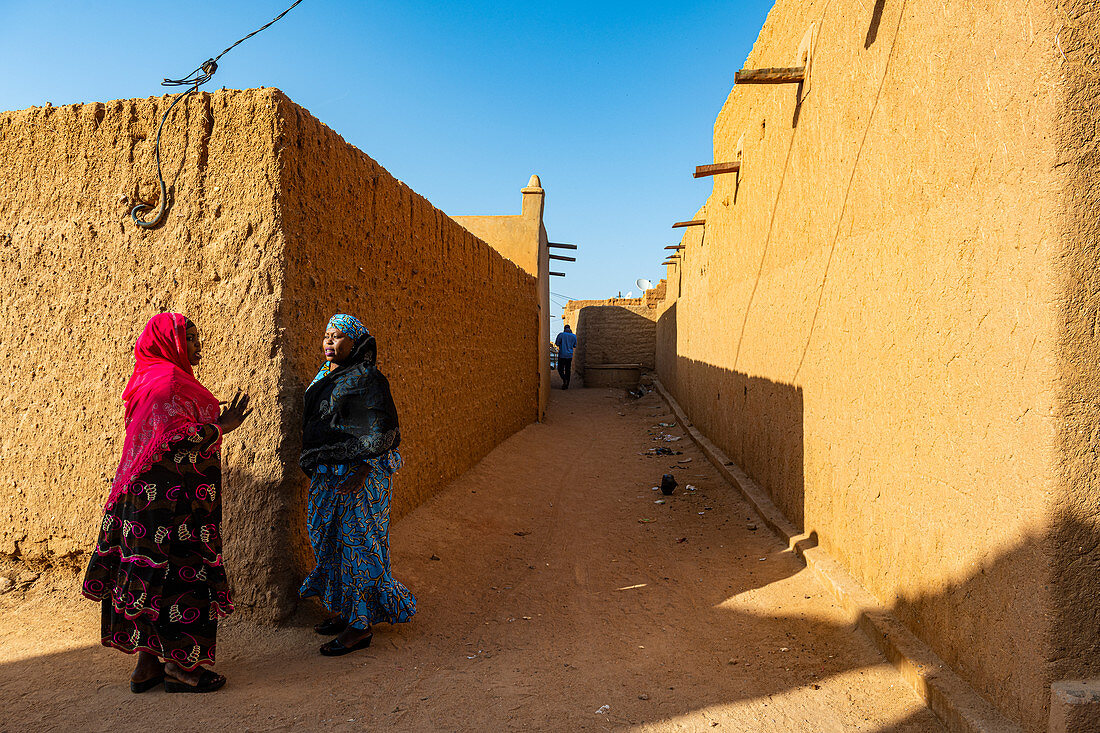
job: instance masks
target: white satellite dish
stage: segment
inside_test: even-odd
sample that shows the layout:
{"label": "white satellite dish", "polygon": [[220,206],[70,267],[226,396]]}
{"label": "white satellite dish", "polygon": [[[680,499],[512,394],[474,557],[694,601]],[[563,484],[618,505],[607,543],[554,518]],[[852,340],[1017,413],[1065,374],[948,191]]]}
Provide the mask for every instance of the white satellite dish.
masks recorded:
{"label": "white satellite dish", "polygon": [[653,287],[652,283],[647,279],[642,278],[637,280],[636,281],[636,285],[639,289],[643,290],[647,290]]}
{"label": "white satellite dish", "polygon": [[628,298],[634,297],[633,296],[633,291],[628,291],[626,295],[623,297]]}

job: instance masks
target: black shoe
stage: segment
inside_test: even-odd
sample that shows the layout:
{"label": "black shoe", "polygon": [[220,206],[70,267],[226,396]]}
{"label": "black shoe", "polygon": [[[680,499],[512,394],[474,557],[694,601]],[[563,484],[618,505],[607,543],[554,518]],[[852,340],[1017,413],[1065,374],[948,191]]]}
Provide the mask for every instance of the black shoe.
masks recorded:
{"label": "black shoe", "polygon": [[325,636],[332,636],[340,633],[346,629],[348,625],[348,621],[339,616],[334,616],[321,623],[314,626],[315,632]]}
{"label": "black shoe", "polygon": [[369,647],[372,640],[373,634],[369,632],[365,637],[358,642],[350,646],[344,646],[338,639],[334,639],[321,646],[319,650],[321,655],[326,656],[340,656],[362,649]]}

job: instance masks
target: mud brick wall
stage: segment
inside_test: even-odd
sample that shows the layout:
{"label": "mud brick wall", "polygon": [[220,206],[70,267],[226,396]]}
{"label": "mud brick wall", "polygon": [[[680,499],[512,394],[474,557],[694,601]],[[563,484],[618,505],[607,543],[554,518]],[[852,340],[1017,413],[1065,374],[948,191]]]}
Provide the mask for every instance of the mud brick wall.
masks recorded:
{"label": "mud brick wall", "polygon": [[577,310],[575,332],[578,336],[578,343],[574,355],[573,368],[582,379],[586,364],[609,364],[636,363],[642,365],[643,370],[655,369],[656,310],[641,306],[630,307],[615,305],[589,305]]}
{"label": "mud brick wall", "polygon": [[[355,313],[379,341],[379,366],[389,379],[401,420],[404,467],[396,476],[392,512],[398,518],[483,457],[502,440],[537,418],[539,387],[538,295],[535,278],[437,209],[304,110],[283,97],[280,104],[282,155],[280,210],[285,243],[286,279],[278,317],[283,333],[282,349],[289,362],[289,424],[284,433],[286,454],[293,457],[300,449],[300,396],[321,365],[320,339],[333,312]],[[293,485],[295,528],[304,528],[306,489],[304,478]],[[312,559],[305,536],[296,535],[299,559]]]}
{"label": "mud brick wall", "polygon": [[252,393],[256,413],[224,446],[226,559],[241,611],[271,621],[294,610],[296,586],[309,559],[302,537],[304,482],[297,465],[302,393],[320,362],[319,338],[330,314],[343,310],[360,316],[379,339],[382,366],[391,380],[402,421],[406,467],[397,477],[393,513],[404,514],[537,414],[537,338],[534,281],[274,89],[197,94],[175,109],[162,137],[163,166],[175,202],[161,227],[140,231],[127,217],[134,202],[157,200],[153,139],[168,97],[0,112],[0,348],[11,368],[0,390],[0,458],[6,477],[0,484],[0,554],[34,565],[85,563],[123,440],[121,391],[131,371],[133,343],[148,317],[164,309],[184,312],[199,325],[205,344],[197,376],[223,399],[240,386]]}
{"label": "mud brick wall", "polygon": [[157,192],[153,146],[158,121],[171,100],[166,97],[32,109],[0,114],[0,293],[0,354],[13,366],[0,389],[0,460],[6,471],[0,490],[0,553],[34,564],[57,563],[83,565],[95,539],[98,521],[123,443],[121,392],[133,368],[133,344],[150,315],[167,310],[184,312],[199,326],[204,342],[203,361],[196,369],[197,377],[223,400],[241,386],[256,396],[256,413],[224,442],[226,555],[236,583],[242,609],[263,605],[290,567],[269,549],[281,545],[288,519],[278,489],[286,473],[279,453],[282,356],[274,349],[283,252],[276,210],[278,176],[276,100],[271,92],[200,94],[177,106],[162,136],[164,174],[173,187],[175,204],[163,227],[143,232],[128,219],[129,210],[138,200],[155,201]]}
{"label": "mud brick wall", "polygon": [[563,324],[570,326],[578,338],[572,365],[575,374],[583,377],[585,364],[639,363],[644,370],[654,370],[656,365],[656,328],[657,308],[665,295],[665,284],[662,280],[658,286],[645,291],[642,298],[614,298],[602,300],[573,300],[568,302],[563,310]]}
{"label": "mud brick wall", "polygon": [[778,506],[987,699],[1030,731],[1045,730],[1051,681],[1100,675],[1098,598],[1100,529],[1096,449],[1100,427],[1097,256],[1100,243],[1096,108],[1100,86],[1095,64],[1100,28],[1095,7],[1085,2],[873,3],[778,0],[744,68],[800,66],[798,49],[813,27],[814,45],[807,84],[735,86],[714,123],[714,162],[741,159],[740,174],[716,176],[699,217],[707,224],[685,230],[681,262],[668,268],[668,297],[659,312],[657,347],[659,376],[699,427],[769,492]]}

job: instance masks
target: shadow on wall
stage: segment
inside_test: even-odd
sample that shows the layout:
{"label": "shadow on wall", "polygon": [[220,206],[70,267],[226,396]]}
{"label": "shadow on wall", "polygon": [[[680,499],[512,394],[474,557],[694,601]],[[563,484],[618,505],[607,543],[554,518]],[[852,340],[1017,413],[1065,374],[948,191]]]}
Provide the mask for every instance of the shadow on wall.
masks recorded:
{"label": "shadow on wall", "polygon": [[[965,678],[989,678],[994,691],[984,696],[1005,714],[1023,724],[1025,730],[1047,731],[1051,682],[1100,678],[1100,607],[1095,603],[1091,583],[1097,572],[1100,527],[1089,521],[1064,514],[1055,517],[1044,532],[1029,534],[1009,550],[972,567],[964,579],[948,583],[936,593],[903,594],[895,598],[891,612],[919,635],[922,626],[943,625],[956,635],[971,639],[985,636],[991,623],[1001,622],[1012,610],[1005,601],[1006,589],[1016,589],[1029,569],[1051,563],[1049,582],[1030,602],[1043,607],[1049,622],[1021,630],[1010,648],[1003,650],[992,670],[979,667],[983,660],[965,652],[954,658],[940,655],[946,664]],[[1027,699],[1020,699],[1019,690],[1026,689]]]}
{"label": "shadow on wall", "polygon": [[872,18],[867,31],[864,44],[864,49],[869,49],[877,39],[878,33],[885,4],[885,0],[877,0],[873,9]]}
{"label": "shadow on wall", "polygon": [[[1100,678],[1100,608],[1093,599],[1095,578],[1100,576],[1100,530],[1094,520],[1063,513],[1052,518],[1046,531],[1022,537],[1013,548],[972,566],[964,579],[945,582],[933,592],[900,595],[879,600],[925,643],[939,635],[964,641],[955,650],[935,649],[944,662],[1011,719],[1021,722],[1026,730],[1046,730],[1052,681]],[[802,389],[722,368],[676,355],[677,324],[675,303],[660,316],[658,330],[658,373],[696,427],[709,439],[717,441],[727,455],[761,487],[787,519],[801,531],[806,532],[804,398]],[[991,633],[990,623],[1010,618],[1024,610],[1033,619],[1049,618],[1049,623],[1028,625],[1013,632]],[[973,645],[993,637],[993,643],[981,656],[968,653]]]}
{"label": "shadow on wall", "polygon": [[[692,421],[706,436],[719,442],[727,455],[755,481],[766,489],[778,508],[800,531],[804,531],[805,499],[804,470],[803,393],[801,388],[738,372],[676,355],[669,360],[659,360],[657,367],[663,383],[671,390]],[[661,315],[658,322],[658,341],[673,346],[676,338],[676,307],[675,303]],[[676,354],[675,347],[658,349],[659,354]]]}
{"label": "shadow on wall", "polygon": [[[1017,588],[1020,577],[1038,564],[1051,563],[1049,583],[1031,602],[1043,606],[1048,623],[1024,630],[1005,651],[993,669],[972,669],[980,660],[964,653],[960,658],[943,657],[946,664],[967,679],[977,674],[995,679],[993,693],[979,693],[1027,731],[1047,731],[1050,714],[1050,686],[1054,681],[1100,679],[1100,609],[1093,598],[1092,581],[1099,572],[1100,528],[1094,522],[1065,514],[1055,516],[1045,531],[1028,535],[1007,551],[972,568],[964,579],[950,583],[938,592],[898,596],[890,609],[898,619],[924,619],[923,624],[947,624],[956,634],[971,638],[979,637],[1010,612],[1003,600],[1005,589]],[[1043,654],[1027,654],[1038,647]],[[979,607],[980,613],[962,611]],[[1069,727],[1072,732],[1087,728]],[[1021,699],[1020,690],[1025,690],[1026,697]]]}

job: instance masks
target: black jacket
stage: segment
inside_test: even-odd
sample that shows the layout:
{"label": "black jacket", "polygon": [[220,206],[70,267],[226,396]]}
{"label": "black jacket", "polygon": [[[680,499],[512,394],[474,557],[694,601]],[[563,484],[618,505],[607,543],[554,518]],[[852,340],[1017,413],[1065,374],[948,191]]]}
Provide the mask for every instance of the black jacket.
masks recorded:
{"label": "black jacket", "polygon": [[303,443],[300,466],[310,476],[319,464],[357,465],[378,457],[400,446],[400,434],[397,414],[387,379],[376,367],[376,343],[373,336],[366,334],[357,341],[347,362],[315,382],[306,390],[303,426]]}

